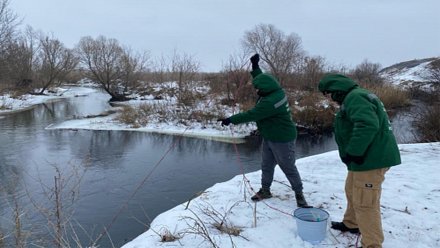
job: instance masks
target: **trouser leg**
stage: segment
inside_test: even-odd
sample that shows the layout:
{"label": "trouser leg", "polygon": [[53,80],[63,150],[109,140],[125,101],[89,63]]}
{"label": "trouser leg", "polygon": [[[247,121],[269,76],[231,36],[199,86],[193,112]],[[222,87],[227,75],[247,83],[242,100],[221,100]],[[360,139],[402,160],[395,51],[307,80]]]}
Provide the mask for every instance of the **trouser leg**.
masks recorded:
{"label": "trouser leg", "polygon": [[269,145],[266,140],[263,139],[262,146],[262,162],[261,166],[262,174],[261,180],[262,188],[265,189],[270,189],[273,180],[274,170],[276,163],[275,158]]}
{"label": "trouser leg", "polygon": [[303,187],[300,175],[295,164],[295,140],[288,142],[268,142],[276,161],[287,178],[293,190],[298,193],[302,193]]}
{"label": "trouser leg", "polygon": [[352,171],[348,171],[348,172],[345,183],[345,192],[347,201],[347,205],[345,213],[343,219],[343,223],[349,228],[358,228],[355,211],[353,203],[353,190],[354,184],[353,177],[353,173]]}
{"label": "trouser leg", "polygon": [[381,221],[380,202],[382,187],[386,172],[389,168],[382,168],[368,171],[358,172],[353,172],[353,199],[352,201],[354,210],[356,214],[356,218],[358,226],[362,235],[362,247],[371,248],[381,248],[384,238]]}

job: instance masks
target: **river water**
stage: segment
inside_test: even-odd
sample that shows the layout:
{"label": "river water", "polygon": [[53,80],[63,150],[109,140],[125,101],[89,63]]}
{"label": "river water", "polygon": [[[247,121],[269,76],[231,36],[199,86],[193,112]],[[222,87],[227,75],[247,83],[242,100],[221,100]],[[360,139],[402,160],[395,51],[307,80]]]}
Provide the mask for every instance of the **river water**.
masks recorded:
{"label": "river water", "polygon": [[[21,214],[22,228],[27,236],[27,243],[43,244],[44,247],[51,247],[50,235],[54,230],[48,222],[54,216],[45,216],[46,209],[54,212],[54,197],[53,193],[57,176],[63,204],[62,217],[70,217],[69,223],[84,247],[106,230],[108,231],[99,241],[100,247],[119,247],[137,236],[147,229],[146,225],[159,214],[189,200],[198,193],[217,183],[226,181],[241,173],[260,170],[260,140],[250,139],[241,144],[232,144],[203,139],[135,132],[119,131],[55,130],[48,130],[44,127],[78,116],[98,114],[109,108],[108,100],[109,96],[101,92],[97,92],[85,97],[78,97],[39,105],[26,111],[5,115],[0,118],[0,232],[6,237],[2,244],[13,244],[14,229],[15,223],[14,212],[17,208]],[[332,136],[324,136],[317,140],[306,137],[299,137],[297,141],[297,158],[308,156],[336,149]],[[74,236],[71,229],[68,236]],[[79,188],[75,187],[79,181]]]}

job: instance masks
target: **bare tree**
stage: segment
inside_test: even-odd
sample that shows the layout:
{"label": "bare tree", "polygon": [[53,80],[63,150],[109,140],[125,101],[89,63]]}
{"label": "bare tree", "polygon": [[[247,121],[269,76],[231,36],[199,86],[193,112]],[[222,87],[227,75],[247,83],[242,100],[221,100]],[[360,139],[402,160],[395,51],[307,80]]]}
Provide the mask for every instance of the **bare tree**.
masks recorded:
{"label": "bare tree", "polygon": [[16,30],[17,26],[22,22],[18,19],[18,15],[13,12],[9,7],[10,2],[8,1],[10,0],[0,0],[0,51],[2,51],[6,45],[12,41],[16,34]]}
{"label": "bare tree", "polygon": [[109,101],[123,101],[128,100],[124,91],[126,85],[124,80],[133,80],[133,75],[145,68],[143,63],[147,62],[141,57],[134,57],[122,47],[116,39],[108,39],[104,36],[100,36],[95,39],[88,36],[82,38],[77,46],[76,50],[82,66],[85,69],[86,75],[89,79],[100,84],[103,89],[112,97]]}
{"label": "bare tree", "polygon": [[139,52],[135,52],[130,48],[125,48],[124,53],[121,59],[122,71],[122,80],[124,84],[124,92],[128,92],[130,88],[133,89],[138,87],[142,76],[141,74],[145,71],[147,66],[150,59],[150,55],[149,52],[145,52],[141,53]]}
{"label": "bare tree", "polygon": [[174,52],[171,59],[171,71],[173,78],[177,83],[178,87],[178,92],[177,96],[178,100],[181,104],[190,106],[195,102],[194,96],[192,93],[196,83],[199,70],[200,64],[194,57],[185,53],[180,54],[175,51]]}
{"label": "bare tree", "polygon": [[8,59],[9,53],[8,48],[13,44],[17,34],[17,27],[20,23],[17,15],[9,8],[10,0],[0,0],[0,88],[6,88],[10,86],[11,82],[9,75],[9,63]]}
{"label": "bare tree", "polygon": [[302,47],[302,42],[300,37],[294,33],[287,35],[285,34],[274,26],[270,24],[260,24],[250,31],[246,31],[242,44],[245,50],[250,53],[259,53],[261,60],[265,63],[262,63],[263,69],[266,65],[270,72],[279,79],[282,84],[287,79],[288,75],[298,70],[301,61],[305,53]]}
{"label": "bare tree", "polygon": [[299,74],[299,78],[296,80],[300,82],[301,88],[303,90],[307,90],[312,91],[317,90],[316,86],[319,81],[322,77],[325,72],[326,63],[324,58],[319,56],[315,56],[317,57],[305,57],[301,66],[301,73]]}
{"label": "bare tree", "polygon": [[245,102],[254,96],[249,93],[252,88],[251,80],[248,67],[249,63],[249,59],[246,53],[230,55],[228,62],[223,66],[223,82],[226,86],[227,102],[228,104],[232,104],[237,102]]}
{"label": "bare tree", "polygon": [[39,50],[39,45],[37,32],[35,32],[32,28],[28,26],[23,34],[18,37],[12,42],[7,45],[2,55],[2,69],[1,73],[6,83],[16,89],[26,91],[30,90],[35,79],[35,73],[38,63],[39,63],[37,54]]}
{"label": "bare tree", "polygon": [[58,82],[62,82],[66,77],[70,73],[75,69],[78,63],[78,59],[74,55],[73,51],[65,47],[58,39],[51,37],[42,35],[39,40],[41,48],[39,55],[40,59],[40,63],[38,73],[38,82],[42,86],[39,94],[43,94],[46,89],[51,86]]}
{"label": "bare tree", "polygon": [[365,60],[360,64],[350,73],[355,80],[359,82],[365,83],[371,85],[380,85],[384,83],[384,79],[381,77],[379,73],[381,68],[381,65],[377,63],[372,63],[367,60]]}
{"label": "bare tree", "polygon": [[123,54],[123,50],[119,43],[116,39],[108,39],[103,36],[99,36],[96,40],[88,36],[81,39],[77,47],[78,55],[80,59],[80,62],[84,67],[86,71],[86,76],[93,81],[99,83],[102,87],[112,98],[111,100],[126,100],[126,98],[119,89],[119,82],[122,76],[122,69],[120,66],[120,61]]}
{"label": "bare tree", "polygon": [[154,60],[153,64],[152,81],[159,83],[163,83],[169,80],[168,77],[168,64],[167,60],[165,56],[161,55],[161,56]]}

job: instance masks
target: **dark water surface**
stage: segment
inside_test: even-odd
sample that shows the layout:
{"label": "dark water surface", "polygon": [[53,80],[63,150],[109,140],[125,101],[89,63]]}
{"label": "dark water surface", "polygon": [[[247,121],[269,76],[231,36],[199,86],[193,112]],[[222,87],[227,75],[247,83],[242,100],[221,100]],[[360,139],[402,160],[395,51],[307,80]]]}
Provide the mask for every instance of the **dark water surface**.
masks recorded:
{"label": "dark water surface", "polygon": [[[225,181],[243,172],[260,170],[260,142],[255,139],[236,145],[240,152],[236,153],[234,144],[218,142],[210,140],[166,135],[121,131],[53,130],[44,129],[51,124],[59,123],[74,116],[81,116],[98,114],[109,108],[107,95],[103,93],[95,93],[85,97],[80,97],[39,105],[29,110],[0,117],[0,230],[6,238],[5,243],[13,242],[14,222],[13,213],[17,205],[22,215],[23,228],[29,234],[28,243],[42,244],[38,237],[49,240],[48,233],[53,233],[53,229],[48,224],[47,218],[35,209],[35,205],[45,209],[54,209],[50,199],[55,197],[48,191],[55,186],[56,167],[59,170],[66,185],[62,194],[64,210],[64,215],[73,214],[70,222],[84,247],[110,226],[108,233],[100,240],[99,247],[119,247],[137,236],[147,229],[143,223],[147,223],[159,214],[188,200],[196,194],[217,183]],[[334,139],[330,136],[315,140],[300,137],[297,142],[297,158],[308,156],[336,149]],[[79,190],[70,190],[77,177],[73,176],[75,172],[82,176]],[[51,243],[46,243],[46,247],[51,247]]]}

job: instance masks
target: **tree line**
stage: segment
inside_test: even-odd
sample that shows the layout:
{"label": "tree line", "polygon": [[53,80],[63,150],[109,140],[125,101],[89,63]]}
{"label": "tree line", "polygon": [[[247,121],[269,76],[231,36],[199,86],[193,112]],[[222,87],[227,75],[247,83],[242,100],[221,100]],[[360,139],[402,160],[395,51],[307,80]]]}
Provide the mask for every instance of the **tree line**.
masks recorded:
{"label": "tree line", "polygon": [[209,74],[200,72],[200,63],[191,55],[174,51],[170,57],[151,58],[149,51],[135,51],[115,39],[99,36],[95,38],[88,36],[81,38],[74,48],[68,48],[52,34],[36,31],[29,25],[21,31],[22,21],[9,7],[10,0],[0,0],[0,90],[12,90],[36,94],[43,94],[51,87],[65,82],[74,83],[84,78],[99,84],[111,97],[111,101],[125,101],[131,91],[139,91],[139,86],[145,81],[163,82],[170,81],[177,82],[177,94],[179,99],[185,100],[186,93],[191,87],[194,81],[208,81],[213,89],[217,88],[227,95],[226,102],[233,102],[239,99],[246,101],[249,97],[249,56],[255,53],[260,53],[262,69],[273,74],[288,91],[298,90],[314,92],[318,81],[328,71],[348,74],[357,81],[372,85],[380,85],[385,81],[379,74],[382,65],[365,60],[353,69],[349,69],[342,66],[336,67],[328,64],[322,56],[309,56],[303,47],[301,38],[295,33],[286,34],[271,24],[260,24],[244,33],[241,43],[241,51],[230,55],[219,73]]}

